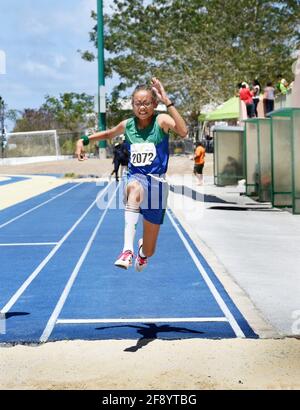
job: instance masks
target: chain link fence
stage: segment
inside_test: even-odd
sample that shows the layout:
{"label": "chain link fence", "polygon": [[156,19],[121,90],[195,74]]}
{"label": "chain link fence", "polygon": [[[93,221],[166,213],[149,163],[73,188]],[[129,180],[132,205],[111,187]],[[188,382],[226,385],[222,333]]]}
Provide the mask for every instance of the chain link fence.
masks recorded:
{"label": "chain link fence", "polygon": [[[42,131],[15,133],[8,134],[7,144],[4,151],[4,157],[7,158],[32,157],[45,156],[74,156],[77,141],[84,133],[80,131],[60,131],[53,130],[51,131]],[[184,138],[186,139],[170,140],[169,145],[169,151],[170,155],[186,155],[193,154],[195,147],[194,140],[191,138]],[[85,148],[86,153],[92,156],[98,156],[99,150],[98,141],[89,143]],[[114,141],[107,140],[106,154],[108,158],[112,158],[113,155]]]}

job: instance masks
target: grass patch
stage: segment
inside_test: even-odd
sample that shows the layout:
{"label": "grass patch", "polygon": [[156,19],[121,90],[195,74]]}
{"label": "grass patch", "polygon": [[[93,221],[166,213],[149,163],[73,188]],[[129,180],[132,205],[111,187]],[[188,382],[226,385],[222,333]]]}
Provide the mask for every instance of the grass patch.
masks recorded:
{"label": "grass patch", "polygon": [[72,173],[66,173],[64,174],[64,178],[77,178],[77,175],[75,173],[71,172]]}

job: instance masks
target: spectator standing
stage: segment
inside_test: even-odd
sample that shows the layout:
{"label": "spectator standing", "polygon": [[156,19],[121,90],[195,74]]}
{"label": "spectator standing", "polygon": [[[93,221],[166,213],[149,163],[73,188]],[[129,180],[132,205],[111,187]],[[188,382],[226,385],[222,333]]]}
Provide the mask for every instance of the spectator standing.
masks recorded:
{"label": "spectator standing", "polygon": [[266,87],[264,90],[264,102],[265,116],[268,116],[269,113],[274,110],[275,91],[272,82],[268,82]]}
{"label": "spectator standing", "polygon": [[261,86],[258,80],[256,78],[253,82],[253,94],[254,110],[255,116],[258,117],[258,113],[257,108],[258,105],[260,100]]}
{"label": "spectator standing", "polygon": [[115,174],[116,181],[118,182],[119,180],[119,176],[118,176],[120,164],[120,150],[121,144],[118,142],[114,144],[113,155],[113,160],[112,162],[114,166],[114,168],[111,174],[111,175]]}
{"label": "spectator standing", "polygon": [[123,141],[120,145],[119,154],[119,159],[121,167],[121,176],[123,176],[125,170],[126,172],[128,168],[128,166],[130,154],[127,148],[127,145],[124,139]]}
{"label": "spectator standing", "polygon": [[206,151],[204,147],[204,143],[202,142],[197,142],[196,147],[196,149],[194,155],[194,174],[197,178],[199,181],[198,185],[203,185],[203,170],[205,162],[205,153]]}
{"label": "spectator standing", "polygon": [[253,95],[249,88],[248,89],[246,83],[242,83],[241,90],[240,88],[239,95],[241,100],[245,102],[247,110],[247,114],[248,118],[250,118],[254,117],[254,108]]}
{"label": "spectator standing", "polygon": [[286,95],[288,90],[288,83],[283,77],[280,73],[277,77],[278,82],[277,83],[277,88],[279,92],[283,95]]}
{"label": "spectator standing", "polygon": [[119,169],[121,165],[121,177],[123,176],[124,170],[127,170],[129,161],[129,157],[130,155],[126,144],[124,140],[122,143],[116,142],[114,146],[113,153],[113,160],[112,162],[114,166],[114,168],[111,174],[111,175],[115,174],[116,180],[118,183],[119,179]]}
{"label": "spectator standing", "polygon": [[206,146],[206,152],[208,153],[212,153],[213,151],[213,139],[208,132],[205,136]]}

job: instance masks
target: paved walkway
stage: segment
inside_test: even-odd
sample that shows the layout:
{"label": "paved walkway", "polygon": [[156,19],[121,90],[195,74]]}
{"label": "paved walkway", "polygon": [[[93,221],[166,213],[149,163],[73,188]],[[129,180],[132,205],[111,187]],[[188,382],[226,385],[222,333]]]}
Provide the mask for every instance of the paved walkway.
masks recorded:
{"label": "paved walkway", "polygon": [[[246,196],[241,195],[237,187],[218,187],[214,186],[212,177],[206,177],[205,187],[193,187],[198,192],[198,196],[191,190],[192,186],[188,181],[183,181],[178,177],[170,177],[176,189],[182,185],[186,186],[185,206],[174,211],[180,219],[188,228],[200,247],[206,250],[206,256],[210,255],[211,263],[219,266],[218,270],[229,288],[234,291],[236,297],[247,310],[251,304],[247,308],[246,298],[249,297],[253,304],[253,311],[257,310],[258,315],[254,321],[260,316],[264,319],[265,323],[257,321],[259,329],[255,329],[262,337],[275,336],[300,336],[300,216],[293,215],[287,211],[270,208],[270,204],[258,204]],[[172,193],[170,199],[174,208],[178,207],[180,195]],[[192,192],[194,199],[190,198]]]}

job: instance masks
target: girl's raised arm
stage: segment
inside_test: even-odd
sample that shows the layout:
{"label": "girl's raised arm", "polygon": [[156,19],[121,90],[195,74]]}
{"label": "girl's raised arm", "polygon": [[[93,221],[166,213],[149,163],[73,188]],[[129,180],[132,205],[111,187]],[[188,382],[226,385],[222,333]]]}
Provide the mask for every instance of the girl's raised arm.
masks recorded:
{"label": "girl's raised arm", "polygon": [[152,87],[157,96],[158,100],[165,104],[168,110],[169,114],[160,114],[158,120],[160,126],[167,132],[171,129],[177,134],[182,137],[187,137],[188,131],[185,121],[179,113],[172,102],[168,97],[161,82],[156,78],[152,78]]}

